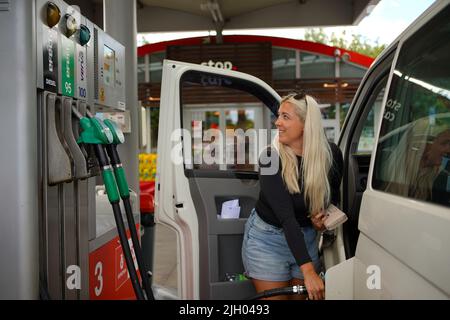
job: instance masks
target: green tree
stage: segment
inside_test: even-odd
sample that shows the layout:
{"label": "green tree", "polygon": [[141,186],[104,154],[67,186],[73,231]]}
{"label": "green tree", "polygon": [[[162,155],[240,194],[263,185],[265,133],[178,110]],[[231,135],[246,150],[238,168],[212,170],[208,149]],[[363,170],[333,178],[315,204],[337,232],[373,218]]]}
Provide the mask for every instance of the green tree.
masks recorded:
{"label": "green tree", "polygon": [[143,35],[140,35],[141,39],[142,46],[143,45],[150,44],[150,43],[147,38]]}
{"label": "green tree", "polygon": [[384,50],[386,46],[385,44],[379,44],[378,40],[373,44],[369,43],[362,35],[356,34],[352,34],[352,40],[349,42],[346,37],[346,33],[345,29],[340,35],[337,35],[333,32],[330,37],[324,32],[323,28],[310,28],[305,31],[305,40],[310,41],[316,42],[360,53],[374,58],[380,54]]}
{"label": "green tree", "polygon": [[153,147],[157,146],[158,137],[159,119],[160,108],[158,107],[154,108],[150,108],[150,112],[151,116],[150,115],[151,121],[151,144]]}

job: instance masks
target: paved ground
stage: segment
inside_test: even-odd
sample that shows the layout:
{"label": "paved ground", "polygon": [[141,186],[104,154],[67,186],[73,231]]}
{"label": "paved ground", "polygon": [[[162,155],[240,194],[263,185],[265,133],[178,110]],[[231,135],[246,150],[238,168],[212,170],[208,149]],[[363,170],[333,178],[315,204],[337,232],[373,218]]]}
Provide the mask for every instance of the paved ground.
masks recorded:
{"label": "paved ground", "polygon": [[169,228],[160,224],[156,224],[155,229],[154,259],[153,278],[153,282],[155,285],[169,288],[176,292],[177,288],[177,256],[176,234]]}

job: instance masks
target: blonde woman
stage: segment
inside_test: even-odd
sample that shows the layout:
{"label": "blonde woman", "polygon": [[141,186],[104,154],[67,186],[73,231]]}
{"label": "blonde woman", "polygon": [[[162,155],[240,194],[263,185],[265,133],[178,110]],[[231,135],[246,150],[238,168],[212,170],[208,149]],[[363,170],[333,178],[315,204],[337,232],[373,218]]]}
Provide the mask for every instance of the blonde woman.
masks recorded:
{"label": "blonde woman", "polygon": [[[246,276],[251,278],[257,292],[295,285],[305,285],[310,299],[315,300],[324,299],[324,284],[318,273],[322,270],[318,254],[317,230],[323,231],[324,210],[331,203],[337,204],[339,197],[339,188],[342,177],[343,158],[338,146],[327,141],[322,125],[321,114],[317,102],[310,96],[302,93],[288,95],[282,99],[278,112],[276,123],[278,135],[269,151],[272,161],[265,165],[260,156],[260,169],[259,178],[261,191],[259,198],[246,224],[242,249],[242,255]],[[272,170],[272,174],[265,174],[263,169],[274,164],[279,164],[279,168]],[[286,298],[278,296],[274,299]]]}

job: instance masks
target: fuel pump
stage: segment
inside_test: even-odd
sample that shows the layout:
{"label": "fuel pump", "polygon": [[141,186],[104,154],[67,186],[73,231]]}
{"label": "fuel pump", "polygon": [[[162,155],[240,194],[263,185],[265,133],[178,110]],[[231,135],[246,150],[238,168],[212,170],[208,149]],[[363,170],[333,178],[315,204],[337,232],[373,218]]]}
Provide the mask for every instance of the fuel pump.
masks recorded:
{"label": "fuel pump", "polygon": [[[108,199],[112,207],[120,241],[129,273],[131,282],[137,299],[144,301],[145,297],[141,287],[139,281],[132,257],[131,251],[126,234],[120,206],[120,199],[118,190],[113,171],[106,153],[104,145],[109,145],[115,140],[110,129],[100,120],[94,117],[88,118],[83,116],[73,108],[73,112],[79,117],[82,131],[77,142],[87,144],[93,145],[94,149],[101,171]],[[130,232],[134,229],[130,227]],[[144,275],[141,277],[144,279]]]}
{"label": "fuel pump", "polygon": [[106,150],[114,170],[115,177],[118,185],[119,192],[125,208],[129,228],[133,245],[142,279],[144,289],[145,289],[148,299],[154,300],[154,298],[150,280],[151,274],[146,269],[144,264],[142,251],[135,226],[130,199],[129,187],[126,178],[125,172],[123,168],[117,148],[117,144],[122,144],[125,140],[123,133],[116,123],[106,118],[103,123],[109,128],[112,133],[113,139],[112,143],[106,145]]}
{"label": "fuel pump", "polygon": [[[127,87],[125,46],[84,15],[79,6],[67,4],[64,0],[18,0],[13,2],[11,13],[20,11],[20,18],[26,13],[28,23],[27,38],[20,41],[27,48],[33,48],[31,56],[18,65],[27,64],[21,83],[29,82],[36,94],[20,95],[24,97],[36,96],[36,101],[28,101],[27,105],[35,104],[36,108],[26,108],[26,113],[34,112],[35,128],[30,139],[37,150],[27,146],[27,150],[34,151],[38,157],[29,163],[38,181],[38,189],[29,193],[38,203],[33,205],[28,219],[22,218],[17,221],[35,219],[38,226],[38,240],[26,249],[39,257],[31,259],[38,263],[42,297],[66,300],[105,300],[138,298],[143,300],[146,295],[142,288],[137,270],[136,258],[131,257],[132,252],[130,236],[134,228],[125,231],[123,218],[120,211],[124,211],[116,183],[121,180],[115,176],[104,146],[114,141],[112,133],[101,120],[91,117],[98,112],[125,112],[127,108],[126,87]],[[138,214],[136,193],[129,189],[129,201],[134,213]],[[13,45],[7,55],[16,55]],[[20,183],[28,188],[30,184],[28,180]],[[28,122],[25,130],[34,129]],[[16,31],[24,31],[23,26]],[[104,179],[99,178],[100,172]],[[89,8],[91,4],[82,7]]]}

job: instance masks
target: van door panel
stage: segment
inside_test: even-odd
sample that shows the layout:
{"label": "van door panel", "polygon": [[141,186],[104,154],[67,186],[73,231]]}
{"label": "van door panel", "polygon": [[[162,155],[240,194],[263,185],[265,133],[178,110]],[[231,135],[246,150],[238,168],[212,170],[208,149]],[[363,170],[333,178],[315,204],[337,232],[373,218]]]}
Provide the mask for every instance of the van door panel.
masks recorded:
{"label": "van door panel", "polygon": [[[204,279],[210,280],[201,282],[200,299],[209,299],[243,299],[254,294],[254,288],[250,281],[246,281],[247,284],[227,283],[227,274],[237,273],[242,274],[244,270],[241,259],[241,250],[245,223],[259,195],[259,184],[257,180],[253,180],[250,184],[246,181],[236,179],[202,178],[190,179],[190,188],[193,198],[199,223],[200,267],[200,273]],[[241,210],[239,219],[222,219],[217,216],[221,213],[222,202],[239,198]]]}
{"label": "van door panel", "polygon": [[[364,194],[362,206],[363,210],[360,217],[359,226],[361,233],[366,237],[366,241],[372,241],[371,254],[380,257],[364,260],[358,253],[367,255],[367,249],[360,248],[361,237],[358,241],[357,256],[367,264],[383,265],[394,259],[416,273],[416,278],[420,277],[421,281],[410,279],[411,283],[418,282],[416,288],[421,288],[420,283],[425,279],[450,295],[450,285],[447,272],[450,265],[449,256],[441,253],[448,252],[447,247],[450,242],[450,217],[446,208],[438,205],[431,205],[413,200],[368,189]],[[402,271],[386,267],[381,269],[382,275],[392,271],[392,277],[402,278]],[[392,282],[386,281],[393,290],[400,290],[402,284],[396,281]],[[388,261],[384,261],[382,257],[387,257]]]}
{"label": "van door panel", "polygon": [[[355,258],[359,263],[355,264],[354,269],[354,295],[353,299],[415,299],[419,300],[424,299],[448,299],[448,295],[443,292],[418,273],[408,267],[409,262],[398,259],[397,253],[391,254],[385,250],[384,245],[379,245],[366,236],[362,231],[358,242],[358,246]],[[377,286],[377,275],[378,269],[380,277],[379,288]]]}

